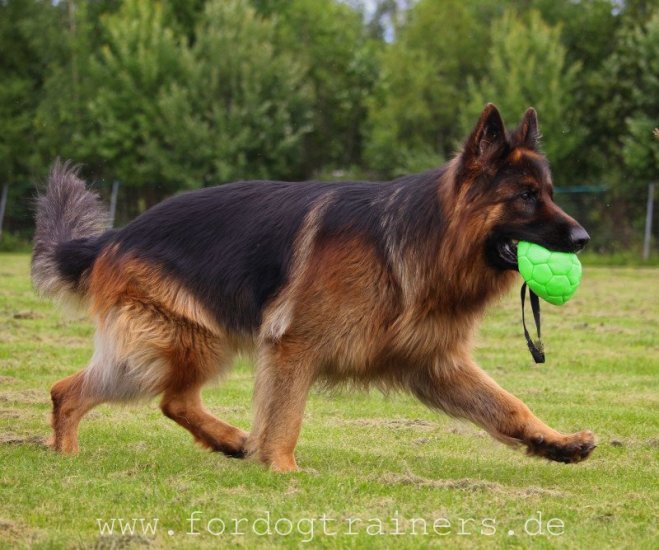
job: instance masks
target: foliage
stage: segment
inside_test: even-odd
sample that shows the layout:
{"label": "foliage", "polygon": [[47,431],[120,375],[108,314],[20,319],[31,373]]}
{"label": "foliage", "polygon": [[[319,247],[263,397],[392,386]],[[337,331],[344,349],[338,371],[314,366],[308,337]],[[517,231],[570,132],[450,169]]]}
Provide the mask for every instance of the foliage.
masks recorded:
{"label": "foliage", "polygon": [[566,64],[566,50],[560,41],[560,27],[548,27],[538,12],[532,11],[521,17],[508,10],[493,26],[490,49],[488,53],[489,69],[486,76],[479,80],[470,77],[468,84],[468,101],[462,117],[462,133],[466,134],[473,125],[485,103],[494,97],[508,125],[515,125],[528,106],[534,106],[539,113],[540,125],[543,134],[549,138],[542,145],[552,165],[554,179],[558,184],[570,182],[571,169],[570,162],[581,143],[582,134],[573,116],[572,98],[580,66]]}
{"label": "foliage", "polygon": [[368,137],[365,154],[369,166],[386,174],[393,174],[407,171],[410,167],[419,168],[418,158],[433,162],[423,168],[438,164],[440,160],[451,154],[460,135],[456,105],[460,104],[468,76],[477,73],[484,64],[480,52],[489,38],[473,13],[478,2],[468,3],[457,0],[441,2],[422,0],[409,12],[407,21],[398,31],[398,38],[393,44],[385,46],[382,54],[380,74],[374,94],[368,101],[369,115],[367,127]]}
{"label": "foliage", "polygon": [[[76,144],[80,156],[92,164],[111,167],[113,177],[130,182],[131,186],[138,187],[159,183],[166,178],[152,154],[154,147],[161,148],[161,136],[157,127],[159,113],[156,99],[177,81],[183,79],[185,60],[181,55],[180,40],[167,22],[165,12],[159,3],[126,0],[117,13],[103,17],[101,24],[107,39],[89,63],[90,78],[94,92],[86,99],[85,114],[89,126]],[[166,190],[172,192],[175,186]]]}
{"label": "foliage", "polygon": [[627,131],[623,138],[623,156],[625,163],[629,168],[634,180],[642,185],[658,178],[659,156],[659,142],[653,132],[659,125],[659,11],[643,26],[637,27],[629,33],[623,52],[636,65],[638,73],[636,84],[631,92],[634,108],[625,122]]}
{"label": "foliage", "polygon": [[642,231],[646,183],[658,180],[659,141],[650,134],[659,125],[657,77],[659,4],[654,0],[442,0],[170,0],[3,0],[0,9],[0,177],[11,185],[5,229],[27,235],[32,230],[30,197],[57,155],[82,163],[85,176],[106,189],[112,180],[122,180],[118,213],[123,222],[165,196],[181,190],[243,178],[310,178],[337,174],[385,178],[434,166],[453,155],[485,102],[497,103],[511,126],[529,104],[537,108],[556,183],[607,185],[607,201],[589,200],[587,218],[598,221],[594,232],[601,242],[633,244]]}
{"label": "foliage", "polygon": [[0,81],[0,174],[0,178],[14,183],[22,180],[30,174],[33,151],[33,134],[34,112],[43,96],[43,86],[47,73],[46,68],[63,54],[58,42],[59,10],[46,1],[33,0],[28,2],[12,1],[0,3]]}
{"label": "foliage", "polygon": [[293,52],[304,68],[303,79],[308,83],[313,103],[309,131],[305,139],[302,162],[306,173],[310,174],[326,166],[343,167],[361,162],[362,128],[366,115],[366,100],[371,93],[377,74],[376,58],[377,44],[367,38],[360,14],[345,4],[331,0],[293,0],[286,2],[268,2],[277,26],[276,45],[283,50]]}
{"label": "foliage", "polygon": [[179,49],[184,77],[163,91],[153,104],[159,110],[156,125],[163,144],[152,143],[146,151],[150,164],[169,181],[178,181],[188,187],[215,184],[242,178],[280,178],[301,173],[302,155],[302,139],[310,130],[311,101],[308,88],[303,78],[303,65],[288,52],[279,52],[275,45],[275,25],[241,0],[215,0],[208,3],[196,33],[197,38],[193,46]]}
{"label": "foliage", "polygon": [[44,86],[51,66],[55,65],[65,58],[65,50],[59,40],[59,29],[62,23],[62,10],[46,0],[15,1],[0,2],[0,96],[0,190],[5,183],[9,184],[8,204],[4,221],[3,241],[8,241],[7,246],[11,246],[12,233],[23,233],[30,230],[32,223],[31,200],[34,190],[34,169],[39,151],[35,146],[35,138],[41,129],[37,124],[36,110],[45,98]]}

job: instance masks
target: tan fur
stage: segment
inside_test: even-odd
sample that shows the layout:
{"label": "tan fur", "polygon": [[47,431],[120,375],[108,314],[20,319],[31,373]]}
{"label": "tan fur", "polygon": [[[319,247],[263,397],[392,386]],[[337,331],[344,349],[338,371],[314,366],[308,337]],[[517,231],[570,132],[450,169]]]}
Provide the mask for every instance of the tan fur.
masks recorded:
{"label": "tan fur", "polygon": [[287,330],[292,320],[297,298],[296,293],[310,268],[310,259],[312,255],[320,219],[332,201],[333,193],[330,192],[319,200],[307,215],[304,223],[295,243],[293,264],[290,277],[291,283],[279,295],[266,310],[259,337],[260,341],[279,340]]}
{"label": "tan fur", "polygon": [[179,387],[171,383],[163,396],[160,406],[164,414],[192,433],[196,441],[203,446],[214,451],[219,451],[231,456],[243,457],[247,433],[241,430],[221,421],[208,412],[203,406],[201,400],[201,384],[185,385]]}
{"label": "tan fur", "polygon": [[530,157],[534,159],[541,159],[543,158],[541,154],[537,152],[530,149],[521,147],[516,147],[511,153],[509,157],[510,161],[514,163],[518,162],[525,156]]}
{"label": "tan fur", "polygon": [[[566,436],[546,426],[518,399],[502,389],[470,359],[474,333],[486,307],[508,290],[517,278],[515,271],[499,271],[487,263],[483,253],[487,236],[504,215],[503,205],[494,201],[485,206],[469,195],[469,173],[457,182],[458,160],[453,160],[437,184],[438,204],[444,205],[442,240],[433,236],[426,242],[387,240],[380,251],[364,234],[320,237],[319,225],[333,198],[332,192],[320,197],[308,213],[294,242],[292,267],[284,285],[265,308],[257,334],[238,334],[223,326],[176,279],[159,267],[109,247],[98,256],[86,282],[91,314],[97,323],[96,350],[88,368],[55,384],[52,391],[54,447],[61,452],[76,452],[79,419],[92,407],[104,401],[125,401],[162,394],[161,411],[189,431],[202,446],[234,456],[247,454],[281,472],[297,469],[294,451],[300,433],[307,394],[315,382],[331,385],[346,383],[409,391],[428,405],[452,415],[468,418],[505,444],[525,444],[531,454],[577,463],[593,449],[593,436],[588,431]],[[200,394],[203,385],[227,372],[236,352],[256,346],[257,356],[253,427],[249,434],[212,416],[202,405]],[[394,228],[398,197],[394,193],[387,198],[381,228]],[[512,163],[533,151],[513,150]]]}
{"label": "tan fur", "polygon": [[164,413],[189,430],[202,445],[229,454],[241,455],[246,434],[210,415],[201,405],[200,390],[205,383],[225,373],[238,349],[245,348],[248,340],[238,335],[228,335],[212,318],[177,282],[161,274],[157,267],[144,265],[135,259],[117,259],[115,250],[109,249],[97,260],[90,277],[91,312],[97,324],[95,353],[88,367],[74,376],[58,382],[53,388],[54,447],[64,452],[75,452],[77,448],[77,426],[81,418],[90,408],[104,401],[127,401],[164,394],[161,405]]}
{"label": "tan fur", "polygon": [[192,297],[176,280],[162,275],[158,266],[148,266],[137,259],[123,257],[117,258],[117,251],[109,248],[96,261],[90,277],[90,292],[93,297],[92,306],[92,315],[101,319],[110,307],[130,299],[162,305],[171,314],[195,323],[211,333],[220,335],[223,331],[200,303]]}
{"label": "tan fur", "polygon": [[84,370],[79,372],[57,382],[50,391],[53,404],[53,409],[51,422],[53,433],[50,443],[55,450],[67,454],[78,453],[78,425],[83,416],[93,407],[102,401],[83,394]]}

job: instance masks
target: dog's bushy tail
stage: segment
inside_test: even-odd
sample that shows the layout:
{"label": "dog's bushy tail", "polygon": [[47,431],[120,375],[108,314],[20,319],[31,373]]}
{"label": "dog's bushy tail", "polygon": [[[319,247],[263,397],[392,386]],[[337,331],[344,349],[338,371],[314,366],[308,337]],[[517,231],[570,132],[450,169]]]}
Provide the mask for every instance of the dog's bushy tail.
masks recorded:
{"label": "dog's bushy tail", "polygon": [[51,169],[48,179],[46,192],[37,198],[36,227],[31,269],[33,284],[39,294],[63,301],[67,298],[81,294],[82,289],[80,283],[81,276],[93,263],[99,249],[95,244],[96,238],[108,228],[109,216],[98,195],[88,190],[78,175],[78,168],[67,162],[62,162],[57,158]]}

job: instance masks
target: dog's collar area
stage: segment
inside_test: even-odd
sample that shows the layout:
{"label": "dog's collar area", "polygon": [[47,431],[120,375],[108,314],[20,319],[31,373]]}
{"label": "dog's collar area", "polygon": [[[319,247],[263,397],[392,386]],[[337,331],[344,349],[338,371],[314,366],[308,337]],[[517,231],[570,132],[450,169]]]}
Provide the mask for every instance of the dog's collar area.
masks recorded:
{"label": "dog's collar area", "polygon": [[541,339],[541,328],[540,305],[538,296],[529,288],[529,295],[532,311],[537,333],[537,339],[533,341],[527,329],[525,321],[525,303],[527,284],[523,283],[521,290],[521,298],[522,320],[524,332],[528,348],[536,364],[540,364],[545,362],[544,346]]}

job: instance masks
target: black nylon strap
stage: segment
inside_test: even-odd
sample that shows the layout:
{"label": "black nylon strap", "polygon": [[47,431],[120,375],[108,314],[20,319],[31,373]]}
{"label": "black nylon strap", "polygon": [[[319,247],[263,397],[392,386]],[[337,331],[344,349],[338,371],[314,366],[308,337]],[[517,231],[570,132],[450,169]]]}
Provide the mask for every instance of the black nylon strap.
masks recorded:
{"label": "black nylon strap", "polygon": [[522,317],[524,332],[528,347],[535,362],[538,364],[545,362],[545,357],[543,344],[541,340],[541,323],[539,297],[529,288],[529,293],[531,306],[538,336],[537,340],[534,342],[531,338],[525,323],[525,301],[527,284],[523,283],[521,290],[521,295]]}

